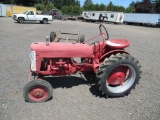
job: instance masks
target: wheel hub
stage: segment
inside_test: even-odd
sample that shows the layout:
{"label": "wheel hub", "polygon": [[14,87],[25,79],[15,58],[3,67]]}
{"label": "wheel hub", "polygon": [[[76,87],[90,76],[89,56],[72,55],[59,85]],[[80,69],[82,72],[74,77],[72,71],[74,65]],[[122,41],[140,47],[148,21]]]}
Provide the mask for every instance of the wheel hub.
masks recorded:
{"label": "wheel hub", "polygon": [[29,93],[29,97],[33,100],[34,100],[38,101],[46,98],[47,96],[47,91],[45,89],[41,88],[36,88],[32,89]]}
{"label": "wheel hub", "polygon": [[109,75],[109,76],[106,82],[108,83],[106,84],[113,85],[122,85],[125,81],[127,73],[128,68],[125,66],[120,66],[118,67],[117,67],[114,69],[112,71]]}

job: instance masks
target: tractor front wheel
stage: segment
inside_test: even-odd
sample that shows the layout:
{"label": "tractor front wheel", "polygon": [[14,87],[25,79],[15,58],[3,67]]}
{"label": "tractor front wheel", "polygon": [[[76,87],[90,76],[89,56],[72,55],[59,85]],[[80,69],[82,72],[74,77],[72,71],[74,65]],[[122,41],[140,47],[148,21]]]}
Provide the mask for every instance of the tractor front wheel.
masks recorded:
{"label": "tractor front wheel", "polygon": [[141,74],[139,62],[134,58],[131,56],[127,54],[121,54],[119,53],[117,54],[105,59],[103,63],[102,63],[97,71],[97,76],[99,80],[99,88],[102,92],[102,93],[106,95],[106,97],[121,97],[130,93],[130,92],[135,86],[138,82],[140,78],[140,74]]}
{"label": "tractor front wheel", "polygon": [[51,98],[53,92],[51,84],[46,81],[42,80],[33,80],[31,81],[27,84],[25,86],[23,90],[23,95],[25,100],[32,103],[36,103],[45,102]]}

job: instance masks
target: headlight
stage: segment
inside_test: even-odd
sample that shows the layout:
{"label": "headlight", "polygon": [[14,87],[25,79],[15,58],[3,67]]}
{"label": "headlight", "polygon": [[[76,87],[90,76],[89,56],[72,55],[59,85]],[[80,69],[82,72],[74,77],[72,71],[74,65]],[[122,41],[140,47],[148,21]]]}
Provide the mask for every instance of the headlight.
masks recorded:
{"label": "headlight", "polygon": [[31,69],[32,71],[36,71],[36,52],[35,51],[31,51],[29,55],[29,56],[31,60]]}

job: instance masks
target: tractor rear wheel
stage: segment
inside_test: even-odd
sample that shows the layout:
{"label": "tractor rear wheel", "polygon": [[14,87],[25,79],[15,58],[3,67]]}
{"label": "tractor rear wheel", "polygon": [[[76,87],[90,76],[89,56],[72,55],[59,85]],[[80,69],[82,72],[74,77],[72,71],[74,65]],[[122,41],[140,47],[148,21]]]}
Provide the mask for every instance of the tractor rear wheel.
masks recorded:
{"label": "tractor rear wheel", "polygon": [[36,103],[45,102],[51,98],[53,92],[51,84],[46,81],[42,80],[33,80],[31,81],[27,84],[25,86],[23,90],[23,95],[25,100],[32,103]]}
{"label": "tractor rear wheel", "polygon": [[99,85],[99,89],[103,92],[101,93],[106,95],[106,97],[121,97],[125,95],[128,95],[133,88],[135,88],[135,87],[138,82],[140,78],[141,70],[140,72],[140,67],[141,67],[139,63],[136,59],[131,56],[127,54],[122,54],[118,53],[118,54],[110,56],[110,57],[105,59],[103,63],[102,63],[97,71],[97,76],[99,80],[98,85]]}

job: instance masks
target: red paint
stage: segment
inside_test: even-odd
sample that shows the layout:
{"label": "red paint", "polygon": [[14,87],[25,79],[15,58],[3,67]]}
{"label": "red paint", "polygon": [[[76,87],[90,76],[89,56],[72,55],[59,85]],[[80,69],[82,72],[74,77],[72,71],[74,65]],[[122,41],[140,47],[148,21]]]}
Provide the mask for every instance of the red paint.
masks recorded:
{"label": "red paint", "polygon": [[128,68],[125,66],[119,66],[117,67],[113,70],[112,71],[109,75],[107,80],[106,81],[107,84],[114,85],[119,85],[123,84],[127,75]]}
{"label": "red paint", "polygon": [[[123,49],[131,44],[130,43],[129,41],[124,39],[113,39],[108,41],[110,42],[106,42],[105,35],[101,31],[101,33],[87,40],[83,43],[64,43],[50,42],[49,45],[46,45],[46,42],[42,42],[34,43],[31,44],[31,50],[36,52],[36,71],[30,71],[39,75],[37,76],[43,75],[41,76],[50,75],[65,75],[74,74],[78,72],[91,71],[96,72],[96,71],[99,66],[104,60],[106,58],[113,54],[120,53],[128,53]],[[121,69],[119,69],[123,71],[115,72],[114,71],[113,76],[110,76],[109,81],[109,83],[115,84],[119,84],[123,82],[124,75],[124,71]],[[92,45],[85,44],[85,42],[86,42],[98,37],[98,36],[102,36],[102,38],[101,42],[97,42],[92,44]],[[80,63],[76,63],[72,58],[77,57],[82,58],[83,61]],[[115,76],[121,75],[122,80],[119,80],[119,82],[114,81]]]}
{"label": "red paint", "polygon": [[39,102],[37,101],[41,101],[45,99],[48,95],[47,89],[46,91],[44,88],[40,87],[35,87],[37,88],[33,88],[28,94],[28,96],[31,100]]}
{"label": "red paint", "polygon": [[93,52],[92,48],[88,45],[87,44],[75,43],[77,44],[69,43],[55,43],[53,42],[51,43],[47,46],[45,42],[39,42],[37,43],[32,43],[31,45],[31,49],[32,51],[36,51],[36,53],[38,53],[40,57],[50,58],[57,57],[69,58],[70,57],[91,57],[93,56]]}
{"label": "red paint", "polygon": [[112,40],[108,40],[110,41],[105,43],[109,43],[105,45],[108,45],[106,46],[114,49],[122,49],[127,47],[131,44],[130,43],[128,40],[124,39],[110,39]]}

